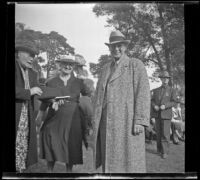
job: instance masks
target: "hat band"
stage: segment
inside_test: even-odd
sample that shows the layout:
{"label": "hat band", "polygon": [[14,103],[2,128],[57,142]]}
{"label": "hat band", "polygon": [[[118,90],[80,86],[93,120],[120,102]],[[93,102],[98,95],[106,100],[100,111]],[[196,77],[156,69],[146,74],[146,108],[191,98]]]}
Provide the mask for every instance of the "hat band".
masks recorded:
{"label": "hat band", "polygon": [[118,41],[124,41],[125,40],[124,37],[118,36],[113,36],[109,38],[110,43]]}

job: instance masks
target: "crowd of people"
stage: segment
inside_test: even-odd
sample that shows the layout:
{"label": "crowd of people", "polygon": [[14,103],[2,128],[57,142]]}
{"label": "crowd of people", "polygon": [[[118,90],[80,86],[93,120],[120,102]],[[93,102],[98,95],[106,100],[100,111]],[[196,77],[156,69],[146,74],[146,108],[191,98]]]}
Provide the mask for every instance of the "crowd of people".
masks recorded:
{"label": "crowd of people", "polygon": [[[177,144],[179,140],[184,140],[184,120],[180,112],[180,104],[177,100],[176,93],[168,84],[170,77],[167,72],[163,72],[160,76],[162,82],[162,86],[154,90],[151,97],[149,82],[146,70],[144,64],[139,59],[127,57],[127,49],[130,41],[126,39],[122,33],[118,31],[113,31],[110,35],[108,43],[105,43],[109,48],[112,60],[103,67],[95,89],[94,82],[88,78],[87,72],[84,68],[86,61],[81,55],[69,56],[61,56],[55,61],[57,70],[53,77],[46,80],[41,78],[38,82],[37,74],[32,68],[33,57],[39,53],[32,42],[22,40],[16,43],[15,49],[16,67],[15,77],[16,83],[16,172],[23,172],[31,165],[37,163],[37,148],[36,129],[39,129],[40,138],[39,141],[40,152],[39,157],[47,161],[48,172],[52,173],[56,161],[65,163],[66,167],[66,172],[72,172],[75,164],[83,164],[83,159],[82,142],[87,149],[90,145],[93,150],[94,169],[102,166],[102,173],[146,173],[145,138],[153,139],[156,138],[157,144],[157,152],[164,158],[166,158],[169,150],[170,130],[171,129],[173,141]],[[88,145],[88,136],[92,142]]]}

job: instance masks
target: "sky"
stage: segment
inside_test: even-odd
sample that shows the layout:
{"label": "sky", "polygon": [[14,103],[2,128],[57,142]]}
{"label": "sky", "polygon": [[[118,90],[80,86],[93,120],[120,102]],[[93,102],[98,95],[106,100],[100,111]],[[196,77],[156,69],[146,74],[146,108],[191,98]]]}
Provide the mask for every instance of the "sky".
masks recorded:
{"label": "sky", "polygon": [[[32,29],[36,31],[40,31],[43,33],[50,33],[51,31],[55,31],[62,35],[67,39],[67,43],[71,46],[75,48],[75,53],[83,55],[87,63],[86,69],[89,70],[89,62],[97,63],[100,56],[105,54],[109,54],[109,48],[103,43],[108,42],[110,32],[115,29],[109,27],[105,27],[106,23],[106,17],[96,17],[95,13],[92,10],[94,4],[90,3],[62,4],[28,4],[16,3],[15,14],[15,22],[25,23],[26,27]],[[150,83],[150,88],[153,89],[158,86],[160,86],[160,82],[158,83]],[[149,76],[152,74],[152,70],[146,69]],[[88,77],[93,78],[91,74]],[[96,85],[96,79],[92,79],[94,80]]]}

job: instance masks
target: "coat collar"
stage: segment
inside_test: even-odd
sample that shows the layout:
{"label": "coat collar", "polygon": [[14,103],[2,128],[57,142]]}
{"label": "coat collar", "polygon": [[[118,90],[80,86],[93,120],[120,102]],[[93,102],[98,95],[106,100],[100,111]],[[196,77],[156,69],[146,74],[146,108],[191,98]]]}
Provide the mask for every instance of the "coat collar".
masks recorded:
{"label": "coat collar", "polygon": [[[126,67],[128,67],[129,59],[130,58],[126,55],[123,55],[120,59],[118,65],[118,66],[112,77],[108,83],[109,83],[121,76],[125,70]],[[111,65],[114,60],[114,58],[112,61],[106,64],[103,71],[104,73],[102,79],[103,90],[104,89],[105,89],[109,75],[110,75],[110,69]]]}
{"label": "coat collar", "polygon": [[110,83],[114,80],[121,76],[124,72],[126,67],[128,67],[129,57],[127,55],[123,55],[119,60],[119,62],[117,66],[118,66],[116,70],[113,74],[109,82]]}

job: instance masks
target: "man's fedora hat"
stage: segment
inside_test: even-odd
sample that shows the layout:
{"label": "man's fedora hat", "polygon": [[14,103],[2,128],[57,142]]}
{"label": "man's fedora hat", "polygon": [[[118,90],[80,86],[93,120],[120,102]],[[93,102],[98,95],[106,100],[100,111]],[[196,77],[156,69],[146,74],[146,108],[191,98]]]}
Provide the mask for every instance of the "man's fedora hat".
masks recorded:
{"label": "man's fedora hat", "polygon": [[57,63],[64,63],[76,65],[78,63],[75,61],[75,57],[71,55],[62,55],[59,57],[60,58],[55,61]]}
{"label": "man's fedora hat", "polygon": [[164,71],[160,73],[158,77],[161,78],[171,78],[171,77],[167,71]]}
{"label": "man's fedora hat", "polygon": [[85,63],[86,65],[86,61],[82,55],[76,54],[75,57],[75,62],[77,62],[77,65],[80,66],[86,66]]}
{"label": "man's fedora hat", "polygon": [[129,44],[130,42],[130,40],[126,40],[124,35],[119,31],[112,31],[109,38],[109,43],[105,43],[107,46],[118,43],[122,43]]}
{"label": "man's fedora hat", "polygon": [[24,51],[29,53],[33,55],[38,55],[39,53],[39,51],[38,51],[34,42],[26,40],[17,40],[15,43],[15,50],[18,51]]}

